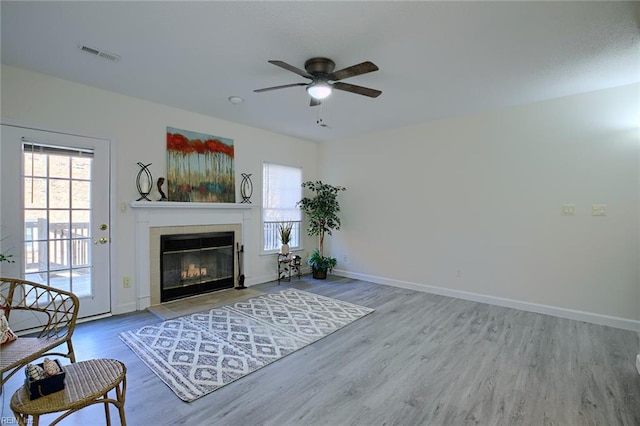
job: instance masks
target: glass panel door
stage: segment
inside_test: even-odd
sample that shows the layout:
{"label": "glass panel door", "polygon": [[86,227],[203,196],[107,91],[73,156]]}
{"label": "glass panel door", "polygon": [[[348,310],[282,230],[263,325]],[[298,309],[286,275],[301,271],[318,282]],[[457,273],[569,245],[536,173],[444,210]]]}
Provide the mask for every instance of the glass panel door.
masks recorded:
{"label": "glass panel door", "polygon": [[[19,277],[72,292],[80,298],[80,317],[86,317],[107,313],[111,311],[110,244],[110,141],[6,125],[2,125],[0,144],[0,162],[3,182],[15,182],[15,185],[3,185],[0,189],[0,210],[2,221],[3,250],[10,248],[16,263],[0,265],[2,276]],[[21,318],[17,311],[12,314],[12,326],[25,329],[35,326],[30,318]]]}

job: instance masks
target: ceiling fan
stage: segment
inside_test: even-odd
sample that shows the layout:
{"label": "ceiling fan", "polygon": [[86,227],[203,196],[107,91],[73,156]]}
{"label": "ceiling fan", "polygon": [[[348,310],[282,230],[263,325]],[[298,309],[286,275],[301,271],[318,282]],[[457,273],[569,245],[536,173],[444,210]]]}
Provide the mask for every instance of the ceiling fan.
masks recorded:
{"label": "ceiling fan", "polygon": [[330,95],[333,89],[341,90],[358,94],[374,98],[378,97],[382,92],[378,90],[342,82],[340,80],[379,70],[378,67],[370,61],[363,62],[334,72],[335,64],[331,59],[320,57],[316,57],[307,60],[304,66],[305,70],[302,70],[285,62],[277,60],[273,60],[267,61],[270,63],[295,73],[312,81],[308,83],[295,83],[277,86],[254,90],[254,92],[263,92],[291,87],[304,86],[311,97],[310,106],[316,106],[321,104],[321,100]]}

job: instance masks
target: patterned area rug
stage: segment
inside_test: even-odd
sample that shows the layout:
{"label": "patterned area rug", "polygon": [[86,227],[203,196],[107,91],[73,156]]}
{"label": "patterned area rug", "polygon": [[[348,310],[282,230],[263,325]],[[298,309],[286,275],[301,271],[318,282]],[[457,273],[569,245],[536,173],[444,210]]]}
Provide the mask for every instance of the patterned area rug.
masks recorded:
{"label": "patterned area rug", "polygon": [[369,308],[298,290],[283,290],[220,307],[143,327],[137,330],[123,332],[119,336],[147,365],[162,380],[184,401],[190,402],[242,377],[322,338],[375,310]]}

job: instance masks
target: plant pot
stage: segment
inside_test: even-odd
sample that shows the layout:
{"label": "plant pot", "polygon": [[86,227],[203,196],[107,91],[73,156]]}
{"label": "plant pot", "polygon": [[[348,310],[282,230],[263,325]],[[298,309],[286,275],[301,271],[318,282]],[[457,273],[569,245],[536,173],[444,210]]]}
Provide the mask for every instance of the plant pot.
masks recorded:
{"label": "plant pot", "polygon": [[314,279],[326,279],[327,277],[327,270],[323,270],[312,268],[312,275]]}
{"label": "plant pot", "polygon": [[289,254],[290,250],[289,244],[282,244],[280,252],[282,254]]}

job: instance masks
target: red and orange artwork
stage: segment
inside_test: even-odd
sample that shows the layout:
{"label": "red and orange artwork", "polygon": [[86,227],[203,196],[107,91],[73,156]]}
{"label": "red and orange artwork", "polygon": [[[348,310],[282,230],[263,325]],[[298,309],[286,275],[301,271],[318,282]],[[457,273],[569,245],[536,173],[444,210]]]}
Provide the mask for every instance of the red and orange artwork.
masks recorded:
{"label": "red and orange artwork", "polygon": [[210,202],[235,203],[234,145],[232,139],[209,135],[175,128],[167,127],[167,184],[169,201],[194,202]]}

